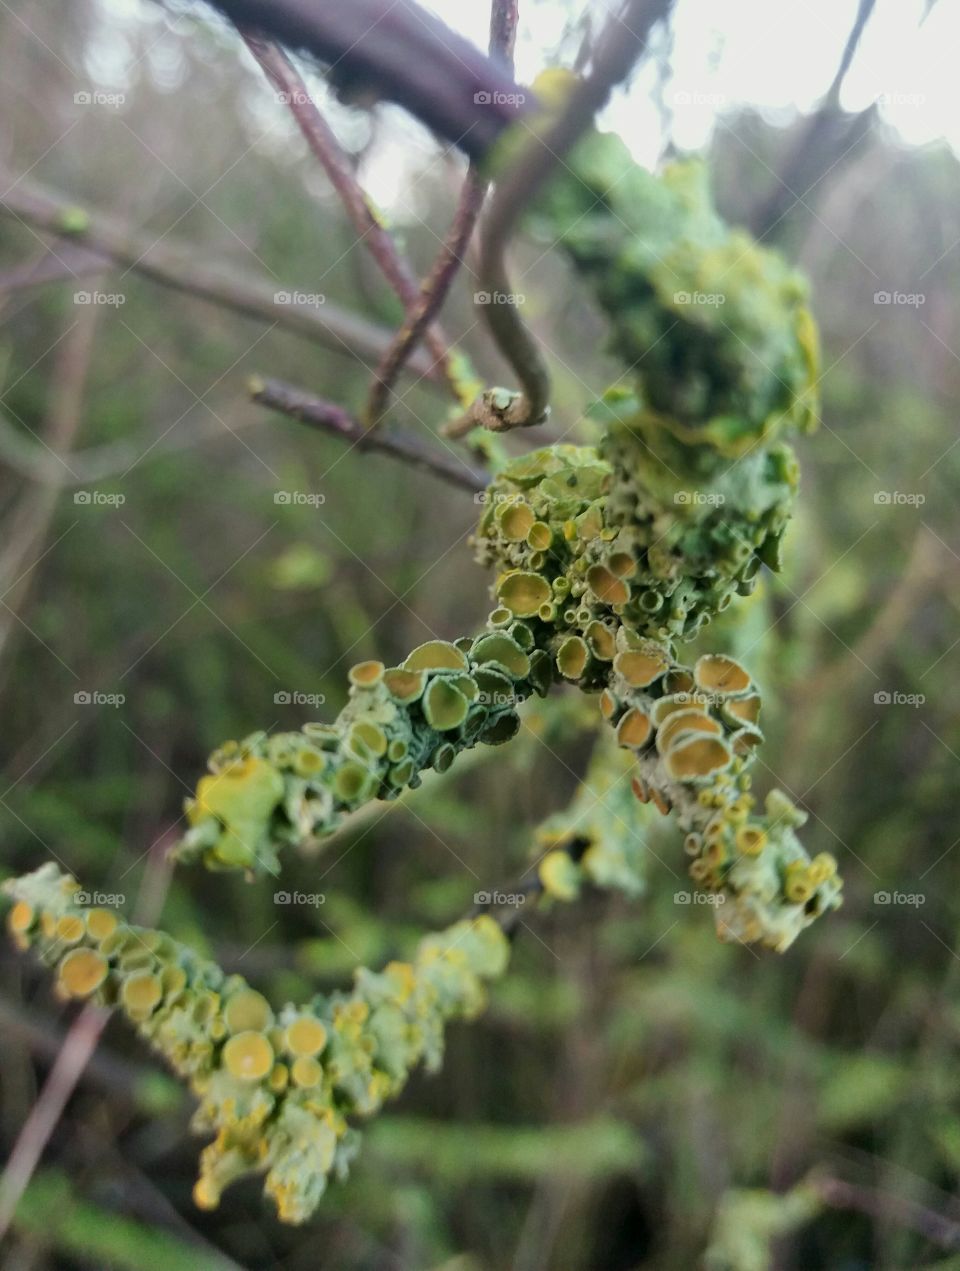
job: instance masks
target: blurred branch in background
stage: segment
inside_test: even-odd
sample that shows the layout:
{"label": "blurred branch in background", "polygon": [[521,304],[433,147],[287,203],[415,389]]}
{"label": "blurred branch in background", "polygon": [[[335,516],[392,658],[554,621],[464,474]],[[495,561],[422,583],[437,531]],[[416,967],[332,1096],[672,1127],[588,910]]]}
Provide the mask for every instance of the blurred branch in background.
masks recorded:
{"label": "blurred branch in background", "polygon": [[[196,250],[163,242],[154,235],[129,229],[102,212],[93,212],[29,180],[0,172],[0,183],[7,187],[0,197],[0,212],[26,225],[78,242],[82,247],[137,272],[161,284],[322,343],[325,347],[364,362],[381,357],[390,342],[389,332],[328,302],[316,307],[288,302],[291,293],[270,281],[253,278],[230,266],[207,263]],[[431,359],[421,356],[409,363],[411,372],[429,381],[437,378]],[[65,270],[74,273],[70,256],[61,256],[59,244],[49,250]]]}
{"label": "blurred branch in background", "polygon": [[[161,428],[158,438],[144,437],[140,443],[116,442],[60,453],[41,442],[32,442],[0,411],[0,464],[11,468],[30,481],[59,488],[71,488],[90,484],[123,474],[147,455],[156,457],[189,449],[224,437],[224,424],[214,415],[195,424],[188,433],[178,433],[171,427]],[[230,409],[216,414],[228,413],[231,420],[230,432],[234,433],[261,421],[255,412]]]}
{"label": "blurred branch in background", "polygon": [[13,293],[52,282],[78,280],[82,277],[103,272],[110,259],[104,254],[83,246],[61,243],[56,252],[43,246],[34,261],[14,267],[0,274],[0,314],[7,298]]}
{"label": "blurred branch in background", "polygon": [[[110,1009],[87,1002],[73,1021],[58,1052],[51,1071],[18,1136],[0,1177],[0,1241],[8,1230],[24,1193],[49,1141],[88,1063],[94,1054],[111,1014]],[[172,870],[172,860],[167,854],[167,844],[161,841],[151,845],[134,912],[134,922],[151,926],[158,918],[165,900]]]}
{"label": "blurred branch in background", "polygon": [[868,130],[876,112],[873,106],[852,116],[845,115],[840,108],[840,97],[844,83],[877,0],[859,0],[854,22],[844,46],[838,69],[820,106],[805,122],[779,173],[774,173],[774,185],[766,197],[759,202],[750,220],[751,231],[761,241],[772,235],[786,216],[849,151],[853,150]]}
{"label": "blurred branch in background", "polygon": [[[28,593],[38,580],[37,564],[42,556],[57,505],[58,487],[30,485],[23,489],[3,524],[3,543],[0,555],[0,666],[8,658],[14,633],[22,624],[20,613]],[[84,416],[84,398],[93,352],[98,311],[92,307],[83,307],[59,339],[40,444],[69,472],[68,454]]]}

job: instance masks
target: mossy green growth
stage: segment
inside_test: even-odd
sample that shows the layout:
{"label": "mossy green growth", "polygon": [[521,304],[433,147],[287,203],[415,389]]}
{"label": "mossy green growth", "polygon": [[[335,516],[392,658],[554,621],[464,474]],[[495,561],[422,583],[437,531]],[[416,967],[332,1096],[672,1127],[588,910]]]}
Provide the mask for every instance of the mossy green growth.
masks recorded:
{"label": "mossy green growth", "polygon": [[[441,1063],[444,1028],[449,1019],[474,1017],[486,1005],[486,983],[505,972],[509,942],[489,915],[464,921],[421,941],[411,962],[391,962],[380,972],[358,969],[352,991],[316,996],[304,1006],[285,1005],[275,1013],[260,993],[164,934],[118,922],[105,939],[90,912],[78,899],[79,883],[51,863],[4,886],[14,904],[7,923],[19,948],[32,948],[56,973],[56,987],[63,994],[122,1009],[140,1033],[187,1082],[199,1101],[193,1128],[215,1136],[202,1153],[194,1198],[200,1208],[215,1208],[226,1185],[248,1174],[266,1174],[265,1188],[285,1222],[302,1223],[312,1215],[332,1173],[343,1178],[359,1144],[352,1120],[371,1115],[402,1089],[411,1070],[421,1062],[433,1070]],[[79,943],[67,946],[56,930],[66,921],[82,931]],[[139,969],[130,971],[124,959],[135,949]]]}
{"label": "mossy green growth", "polygon": [[551,243],[559,241],[610,324],[612,349],[631,370],[636,390],[632,424],[662,460],[680,457],[683,471],[744,455],[759,441],[768,443],[789,429],[809,431],[817,420],[818,333],[807,305],[807,283],[776,253],[752,241],[746,233],[726,225],[712,205],[706,168],[700,161],[676,161],[657,177],[635,163],[619,137],[592,131],[581,140],[539,202],[532,220]]}

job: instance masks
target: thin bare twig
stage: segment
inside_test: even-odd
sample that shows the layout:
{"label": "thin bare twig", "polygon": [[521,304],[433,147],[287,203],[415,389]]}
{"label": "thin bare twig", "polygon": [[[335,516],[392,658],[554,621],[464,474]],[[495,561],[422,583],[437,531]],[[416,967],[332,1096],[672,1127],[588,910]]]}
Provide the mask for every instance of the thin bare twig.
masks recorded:
{"label": "thin bare twig", "polygon": [[[375,427],[383,414],[390,390],[400,372],[445,301],[451,286],[463,262],[462,258],[472,235],[486,195],[488,184],[472,164],[464,180],[451,227],[429,273],[422,283],[418,299],[407,315],[391,346],[378,366],[365,413],[368,426]],[[501,58],[512,72],[518,15],[518,0],[494,0],[491,9],[489,47],[491,56]]]}
{"label": "thin bare twig", "polygon": [[[505,259],[506,250],[522,212],[543,188],[556,168],[605,105],[614,87],[626,77],[646,46],[652,27],[668,15],[673,0],[628,0],[621,13],[610,18],[598,42],[590,74],[576,85],[559,117],[542,134],[531,130],[527,141],[498,184],[482,233],[480,269],[482,289],[490,294],[508,295],[512,291]],[[536,340],[521,318],[516,304],[491,304],[486,307],[487,322],[496,344],[520,381],[521,392],[513,393],[500,389],[488,390],[479,396],[465,416],[445,429],[446,435],[459,436],[478,424],[498,431],[541,423],[546,418],[551,384]]]}
{"label": "thin bare twig", "polygon": [[[317,106],[300,74],[280,48],[241,30],[244,42],[283,102],[287,105],[310,149],[321,164],[335,189],[363,246],[369,251],[386,279],[401,301],[407,314],[416,306],[418,298],[417,281],[367,195],[357,180],[349,162],[332,129]],[[446,339],[437,327],[427,327],[425,340],[434,361],[448,382],[454,399],[458,400],[456,381],[449,358]]]}
{"label": "thin bare twig", "polygon": [[272,380],[253,379],[249,385],[253,400],[298,421],[318,428],[362,451],[381,451],[457,486],[475,492],[482,490],[487,483],[487,475],[471,467],[452,451],[443,451],[425,446],[418,438],[404,433],[370,430],[341,406],[288,385]]}
{"label": "thin bare twig", "polygon": [[[23,178],[17,180],[0,170],[0,183],[7,191],[0,196],[0,212],[26,225],[55,234],[92,250],[160,284],[317,341],[333,351],[364,361],[379,359],[389,345],[392,333],[331,304],[312,306],[284,303],[291,293],[278,288],[275,282],[250,277],[225,266],[205,262],[197,250],[156,240],[155,235],[134,232],[103,213],[90,211],[67,197]],[[418,376],[436,381],[432,359],[419,355],[408,366]],[[50,249],[55,259],[69,265],[70,260],[59,246]]]}

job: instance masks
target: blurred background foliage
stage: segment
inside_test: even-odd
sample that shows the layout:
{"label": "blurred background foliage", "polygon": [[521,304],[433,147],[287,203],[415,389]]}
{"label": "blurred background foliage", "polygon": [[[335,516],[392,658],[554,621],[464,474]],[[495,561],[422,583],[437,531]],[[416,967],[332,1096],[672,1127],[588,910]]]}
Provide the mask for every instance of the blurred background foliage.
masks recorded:
{"label": "blurred background foliage", "polygon": [[[55,1131],[8,1239],[6,1267],[567,1269],[688,1268],[756,1268],[960,1267],[958,1047],[958,725],[956,532],[960,166],[948,148],[904,149],[870,111],[854,119],[827,102],[812,141],[809,118],[781,126],[750,112],[722,119],[708,158],[724,214],[760,229],[809,272],[824,340],[823,428],[801,447],[805,481],[783,575],[733,609],[709,639],[743,655],[764,687],[767,744],[754,780],[784,786],[809,810],[808,847],[837,853],[846,881],[846,904],[782,957],[717,944],[708,908],[674,901],[688,887],[677,833],[649,813],[649,895],[636,904],[605,896],[523,919],[513,968],[481,1022],[453,1029],[443,1074],[415,1079],[400,1103],[369,1128],[357,1167],[306,1229],[282,1229],[250,1183],[228,1191],[220,1211],[201,1215],[190,1203],[196,1153],[188,1098],[115,1023]],[[263,370],[359,408],[370,373],[355,359],[116,268],[25,287],[12,279],[44,258],[46,237],[9,215],[0,220],[0,685],[3,725],[2,872],[20,873],[55,855],[91,889],[124,894],[128,913],[179,830],[182,803],[213,744],[259,727],[288,728],[344,703],[346,667],[367,656],[393,661],[432,634],[448,639],[484,621],[488,581],[470,562],[471,497],[381,457],[361,456],[246,402],[245,378]],[[0,12],[0,157],[8,186],[21,174],[169,243],[390,325],[400,314],[288,120],[232,34],[197,9],[34,0]],[[267,888],[189,870],[172,879],[161,921],[278,1000],[341,984],[358,962],[377,964],[468,909],[474,893],[522,872],[537,821],[569,800],[590,749],[590,712],[565,696],[530,708],[511,748],[473,755],[399,805],[381,806],[340,834],[321,860],[286,859],[283,888],[325,895],[323,905],[278,906]],[[518,244],[518,283],[556,374],[555,438],[614,375],[598,317],[584,308],[565,269],[537,243]],[[43,975],[3,949],[1,1139],[9,1151],[71,1020]],[[411,174],[391,217],[416,266],[427,268],[455,201],[460,164],[411,131]],[[468,267],[443,317],[483,377],[503,374],[479,324]],[[408,377],[390,420],[427,435],[448,409],[435,390]],[[334,106],[337,129],[360,162],[379,122]],[[77,88],[104,86],[118,64],[127,78],[123,105],[76,106]],[[767,225],[762,220],[798,154],[813,166]],[[77,290],[123,293],[121,306],[77,305]],[[923,306],[874,304],[882,290],[924,293]],[[76,703],[79,692],[124,695],[121,706]],[[283,490],[323,495],[313,505],[276,502]],[[923,504],[876,500],[885,492],[925,496]],[[123,496],[123,503],[75,500],[89,491]],[[922,897],[917,904],[884,903],[878,892]],[[91,454],[110,472],[84,482]],[[322,695],[323,711],[296,704],[297,695]],[[922,695],[916,706],[875,696]]]}

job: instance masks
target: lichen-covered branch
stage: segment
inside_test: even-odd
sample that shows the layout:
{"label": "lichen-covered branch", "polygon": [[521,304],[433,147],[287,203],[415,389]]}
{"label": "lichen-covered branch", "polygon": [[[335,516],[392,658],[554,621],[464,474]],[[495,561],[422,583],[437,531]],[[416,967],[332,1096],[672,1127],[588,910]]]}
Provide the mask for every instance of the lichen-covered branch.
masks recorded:
{"label": "lichen-covered branch", "polygon": [[201,859],[212,868],[242,868],[253,873],[276,872],[280,848],[318,842],[331,835],[346,815],[374,797],[390,798],[419,783],[424,769],[446,770],[460,752],[479,743],[500,744],[511,739],[519,728],[518,705],[534,692],[545,692],[552,678],[547,652],[534,648],[531,632],[503,609],[480,636],[449,643],[433,639],[413,651],[400,667],[387,668],[379,661],[365,661],[350,669],[350,701],[332,725],[308,724],[300,733],[254,734],[240,743],[229,742],[210,758],[211,773],[201,780],[187,810],[191,827],[176,852],[182,860]]}
{"label": "lichen-covered branch", "polygon": [[[496,568],[495,607],[478,639],[423,645],[399,669],[366,662],[352,671],[351,703],[332,726],[308,725],[303,734],[253,738],[218,752],[189,812],[194,824],[180,852],[218,866],[274,869],[279,848],[323,839],[346,813],[373,796],[390,797],[430,766],[442,769],[479,740],[506,740],[517,727],[516,707],[531,693],[565,680],[600,696],[600,710],[635,759],[633,788],[640,799],[677,812],[695,880],[733,902],[715,910],[721,935],[785,949],[808,922],[840,901],[835,862],[824,852],[811,861],[794,834],[804,815],[777,791],[768,797],[763,816],[755,812],[748,770],[760,741],[760,695],[748,672],[731,658],[705,654],[690,668],[679,660],[675,646],[694,637],[737,596],[751,592],[762,564],[776,568],[798,481],[798,464],[786,436],[809,427],[814,415],[817,344],[801,281],[777,258],[727,228],[712,210],[701,168],[678,164],[660,181],[629,165],[619,142],[596,136],[572,155],[576,176],[539,204],[547,229],[571,225],[563,246],[611,319],[614,349],[626,360],[645,347],[629,381],[607,394],[596,410],[608,426],[600,447],[551,446],[508,462],[489,486],[474,542],[480,563]],[[541,877],[558,894],[577,890],[576,863],[567,852]],[[713,287],[710,306],[698,303],[696,285]],[[597,205],[588,216],[577,204],[589,199]]]}
{"label": "lichen-covered branch", "polygon": [[[679,648],[754,586],[762,565],[776,570],[799,481],[790,439],[816,420],[817,343],[802,281],[776,256],[724,225],[711,205],[702,168],[678,163],[658,179],[635,166],[617,139],[591,134],[570,148],[563,175],[546,188],[531,211],[531,227],[567,253],[587,300],[603,309],[625,374],[590,412],[604,429],[598,446],[553,445],[508,461],[493,447],[495,466],[473,541],[478,561],[493,570],[494,608],[476,636],[426,642],[393,668],[371,659],[351,668],[349,702],[333,722],[278,735],[259,734],[219,747],[187,808],[189,828],[177,854],[217,869],[274,872],[284,849],[318,844],[362,804],[416,786],[426,768],[444,771],[467,749],[513,738],[524,700],[563,682],[595,697],[605,740],[572,806],[540,827],[536,875],[523,889],[569,900],[587,883],[636,895],[644,886],[639,806],[650,802],[678,819],[693,879],[713,894],[719,936],[784,950],[807,924],[841,902],[836,863],[827,852],[810,856],[795,834],[804,816],[781,791],[770,791],[759,811],[749,769],[762,737],[760,692],[747,668],[719,652],[684,660]],[[331,1171],[343,1171],[355,1146],[348,1118],[369,1114],[400,1088],[414,1063],[438,1061],[444,1021],[480,1009],[484,981],[503,971],[510,916],[479,915],[425,941],[412,963],[358,972],[354,991],[275,1011],[239,977],[228,977],[160,932],[141,931],[77,904],[76,883],[50,866],[10,884],[14,936],[55,967],[62,992],[118,1005],[191,1084],[201,1101],[197,1124],[217,1134],[203,1158],[196,1201],[211,1206],[230,1179],[262,1169],[284,1219],[301,1222],[313,1210]],[[260,384],[256,397],[361,445],[355,421],[341,408],[278,385]],[[385,450],[391,433],[364,435]]]}
{"label": "lichen-covered branch", "polygon": [[352,991],[315,997],[303,1006],[287,1005],[277,1011],[239,975],[230,975],[162,932],[125,923],[113,910],[85,906],[78,882],[50,863],[4,887],[14,902],[7,925],[21,949],[33,948],[46,965],[56,968],[56,987],[62,998],[87,1000],[120,1009],[200,1099],[193,1128],[216,1136],[202,1154],[194,1198],[201,1208],[215,1208],[225,1186],[244,1175],[266,1173],[265,1189],[285,1222],[302,1223],[312,1214],[332,1173],[343,1178],[359,1144],[350,1120],[371,1115],[402,1089],[411,1070],[421,1062],[436,1070],[442,1057],[444,1027],[450,1019],[474,1017],[485,1005],[485,983],[503,973],[510,948],[499,926],[487,916],[466,920],[422,941],[412,962],[391,962],[380,973],[358,968]]}

